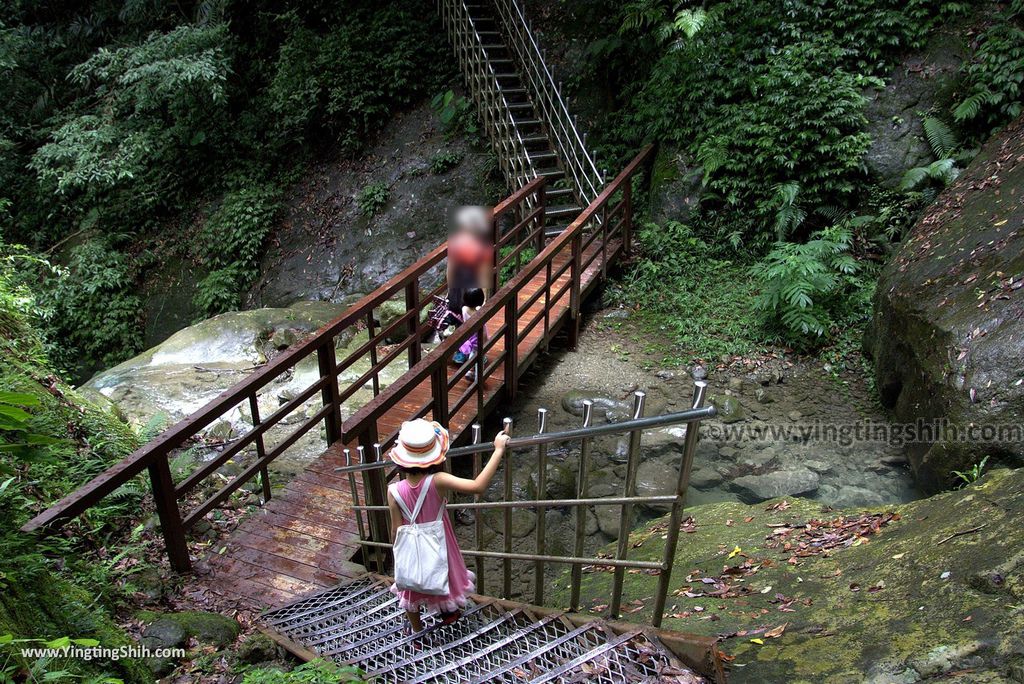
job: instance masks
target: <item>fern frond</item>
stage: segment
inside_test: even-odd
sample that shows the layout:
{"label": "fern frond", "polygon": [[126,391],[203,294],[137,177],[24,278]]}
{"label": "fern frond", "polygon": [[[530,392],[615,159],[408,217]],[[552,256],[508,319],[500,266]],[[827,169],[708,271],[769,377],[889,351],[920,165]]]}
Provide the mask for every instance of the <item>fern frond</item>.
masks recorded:
{"label": "fern frond", "polygon": [[987,90],[981,90],[971,95],[961,102],[954,108],[953,113],[954,120],[958,122],[962,122],[971,120],[978,116],[982,109],[983,105],[988,103],[992,97],[992,93]]}
{"label": "fern frond", "polygon": [[942,120],[932,116],[923,118],[922,125],[925,135],[934,154],[937,159],[942,159],[950,157],[959,144],[958,138],[952,129]]}

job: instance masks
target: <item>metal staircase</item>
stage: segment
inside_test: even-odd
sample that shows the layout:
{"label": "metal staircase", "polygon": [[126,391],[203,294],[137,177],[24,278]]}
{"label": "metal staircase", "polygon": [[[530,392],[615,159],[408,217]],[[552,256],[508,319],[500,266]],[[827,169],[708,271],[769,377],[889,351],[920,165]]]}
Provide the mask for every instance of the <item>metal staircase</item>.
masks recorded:
{"label": "metal staircase", "polygon": [[452,43],[470,94],[474,100],[510,188],[519,188],[540,175],[547,178],[545,201],[545,233],[549,238],[563,231],[587,204],[596,198],[604,182],[566,105],[517,3],[512,0],[439,0],[439,9],[449,38]]}
{"label": "metal staircase", "polygon": [[262,621],[277,641],[301,656],[314,655],[363,670],[371,681],[420,683],[481,682],[606,682],[703,681],[681,664],[650,629],[634,628],[617,631],[603,620],[572,621],[563,613],[479,597],[454,624],[444,625],[429,616],[424,619],[425,631],[416,637],[404,633],[406,619],[384,577],[369,574],[265,614]]}

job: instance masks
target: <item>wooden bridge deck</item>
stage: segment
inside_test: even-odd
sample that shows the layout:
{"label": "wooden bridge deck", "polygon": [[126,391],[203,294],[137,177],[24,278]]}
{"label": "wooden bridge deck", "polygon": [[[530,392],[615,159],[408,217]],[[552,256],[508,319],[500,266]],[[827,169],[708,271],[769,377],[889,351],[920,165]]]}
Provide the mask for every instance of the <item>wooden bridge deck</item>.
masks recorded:
{"label": "wooden bridge deck", "polygon": [[[364,573],[366,568],[350,560],[359,552],[357,527],[349,481],[334,470],[344,465],[343,446],[354,449],[356,444],[338,444],[332,446],[274,496],[262,509],[242,522],[224,543],[214,547],[204,561],[209,571],[205,583],[210,591],[260,608],[281,606],[299,597]],[[550,342],[570,314],[569,288],[548,303],[549,326],[537,325],[520,338],[518,351],[519,371],[523,371]],[[477,415],[478,402],[468,401],[448,420],[454,442],[471,424],[483,420],[500,402],[507,382],[501,365],[483,382],[483,415]],[[431,400],[431,383],[428,377],[406,393],[396,407],[377,420],[378,434],[389,435]],[[590,263],[581,274],[581,293],[584,297],[599,283],[607,261],[613,263],[623,249],[621,240],[613,240],[604,248],[598,239],[583,251],[582,263]],[[517,302],[524,304],[547,284],[545,271],[540,271],[519,291]],[[545,309],[545,297],[539,297],[517,320],[520,332]],[[568,246],[552,259],[552,268],[555,273],[573,257]],[[455,406],[469,382],[464,379],[449,390],[449,405]],[[557,294],[571,277],[568,270],[548,288]],[[505,320],[501,312],[489,321],[487,328],[500,329]],[[504,338],[487,353],[499,356],[504,352]],[[360,499],[364,499],[361,480],[357,485]],[[457,369],[449,367],[449,378]]]}

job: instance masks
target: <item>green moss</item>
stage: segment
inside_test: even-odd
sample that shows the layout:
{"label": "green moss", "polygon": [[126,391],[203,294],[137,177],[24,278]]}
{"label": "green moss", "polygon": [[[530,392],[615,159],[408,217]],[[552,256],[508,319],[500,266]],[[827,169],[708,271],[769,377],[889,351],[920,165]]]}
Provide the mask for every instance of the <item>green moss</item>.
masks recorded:
{"label": "green moss", "polygon": [[[44,570],[35,570],[30,573],[14,573],[2,577],[3,590],[0,594],[0,635],[11,634],[16,639],[32,639],[49,640],[63,637],[95,639],[103,649],[134,645],[128,635],[119,628],[90,594],[79,587],[55,576]],[[48,670],[65,670],[83,677],[106,675],[116,677],[128,682],[151,682],[152,674],[137,659],[123,659],[109,662],[72,660],[65,662],[52,661]],[[20,657],[19,646],[0,647],[4,660],[20,669],[29,669],[34,663]]]}
{"label": "green moss", "polygon": [[[726,635],[722,650],[736,656],[730,681],[845,682],[881,675],[886,682],[908,669],[920,674],[954,668],[973,655],[981,658],[974,671],[1004,672],[1019,647],[1014,637],[1024,630],[1020,577],[1024,574],[1024,531],[1018,523],[1024,511],[1024,471],[997,470],[967,489],[896,507],[901,516],[858,545],[788,562],[791,553],[768,547],[765,541],[780,522],[793,527],[814,519],[828,519],[857,512],[823,512],[820,503],[790,498],[787,511],[767,511],[768,504],[752,506],[728,502],[695,507],[687,511],[697,520],[695,532],[681,534],[669,591],[689,585],[694,593],[703,591],[699,579],[685,581],[690,573],[716,577],[745,559],[761,566],[757,571],[730,584],[751,589],[751,594],[727,598],[669,596],[665,628],[705,635]],[[628,621],[649,622],[658,576],[627,574],[624,603],[640,598],[644,609],[622,616]],[[630,558],[660,561],[664,548],[664,531],[656,521],[632,533]],[[598,572],[585,574],[582,591],[584,610],[605,605],[611,593],[612,573]],[[567,578],[561,580],[553,600],[558,605],[568,604]],[[787,624],[782,637],[765,639],[763,631]],[[741,555],[727,558],[738,545]]]}

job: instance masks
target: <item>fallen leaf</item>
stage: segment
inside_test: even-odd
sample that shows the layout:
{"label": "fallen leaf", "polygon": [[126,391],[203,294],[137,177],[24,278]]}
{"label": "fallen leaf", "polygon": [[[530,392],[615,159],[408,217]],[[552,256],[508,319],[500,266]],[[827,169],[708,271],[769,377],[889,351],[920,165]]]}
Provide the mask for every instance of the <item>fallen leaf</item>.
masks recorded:
{"label": "fallen leaf", "polygon": [[784,623],[772,629],[765,632],[764,636],[767,638],[777,638],[781,636],[784,632],[789,623]]}
{"label": "fallen leaf", "polygon": [[735,546],[733,550],[729,555],[728,558],[730,559],[740,554],[742,551],[741,547],[737,546]]}
{"label": "fallen leaf", "polygon": [[759,638],[750,639],[751,642],[759,645],[763,645],[764,644],[764,640]]}

